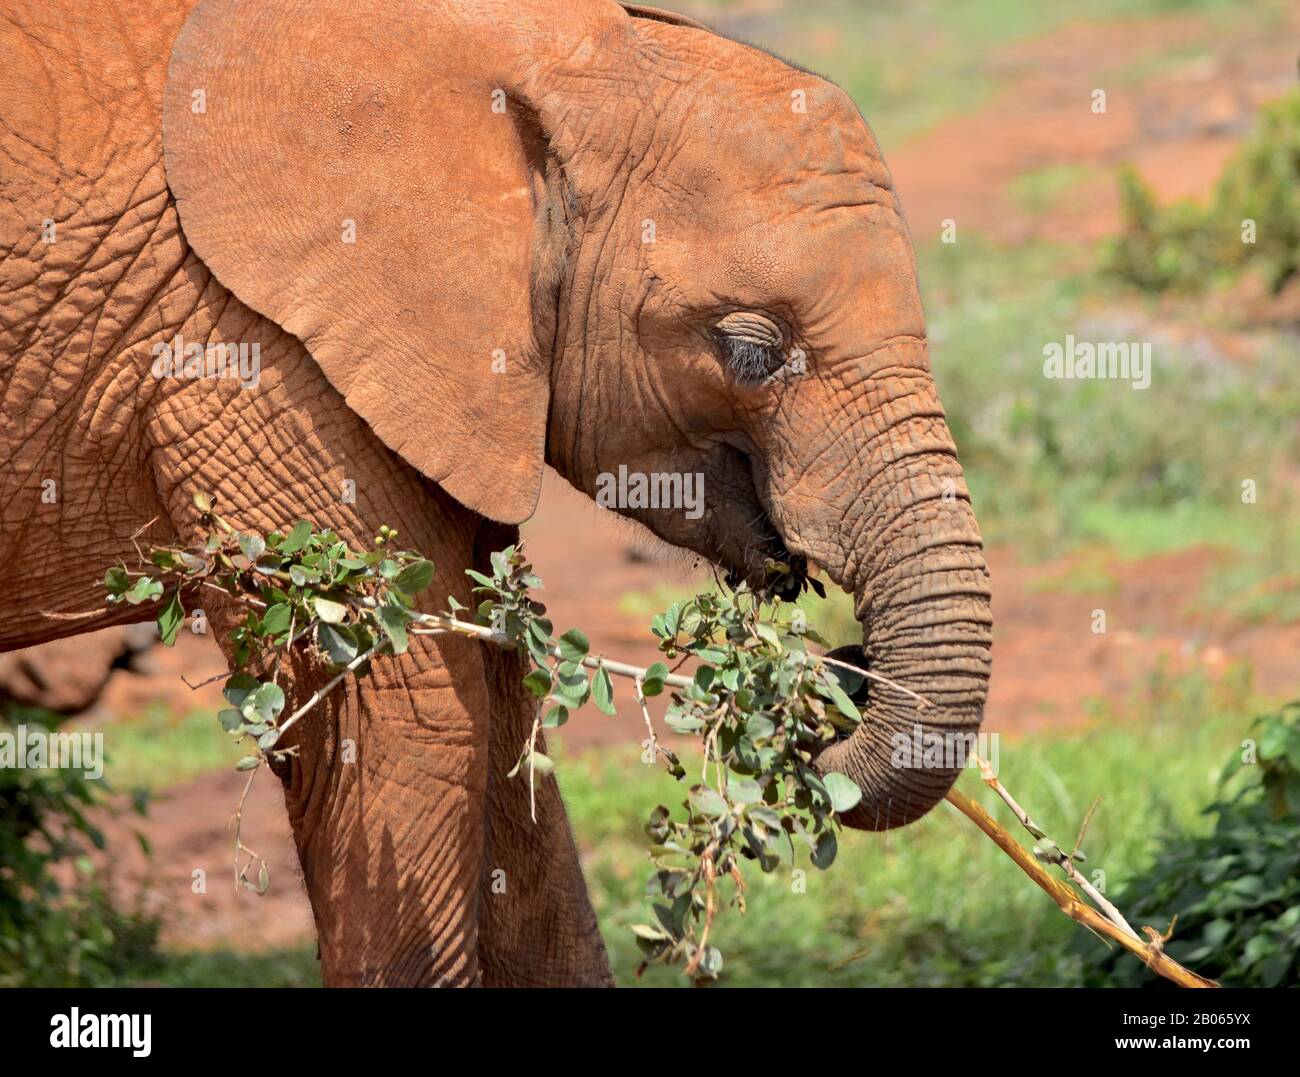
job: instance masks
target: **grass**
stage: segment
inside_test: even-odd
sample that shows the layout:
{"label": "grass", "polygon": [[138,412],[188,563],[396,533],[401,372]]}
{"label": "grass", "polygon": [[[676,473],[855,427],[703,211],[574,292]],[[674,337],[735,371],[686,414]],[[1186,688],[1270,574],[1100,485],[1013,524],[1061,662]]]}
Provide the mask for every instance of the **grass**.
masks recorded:
{"label": "grass", "polygon": [[1048,166],[1023,173],[1011,182],[1010,191],[1013,200],[1024,212],[1037,216],[1043,216],[1055,210],[1072,195],[1076,195],[1082,187],[1097,179],[1108,174],[1108,170],[1096,166],[1069,163]]}
{"label": "grass", "polygon": [[[1007,250],[968,236],[949,246],[936,244],[920,249],[922,291],[927,307],[935,374],[987,539],[1014,542],[1028,553],[1055,557],[1083,542],[1110,541],[1123,556],[1138,557],[1203,542],[1251,552],[1268,513],[1277,514],[1289,495],[1282,478],[1300,453],[1300,369],[1290,357],[1294,344],[1283,336],[1262,338],[1259,359],[1244,365],[1206,351],[1203,342],[1185,342],[1129,300],[1120,307],[1102,308],[1107,285],[1093,274],[1097,253],[1039,243]],[[1151,385],[1136,391],[1126,382],[1053,380],[1043,376],[1043,348],[1071,334],[1080,340],[1120,340],[1151,343]],[[1246,478],[1272,493],[1268,504],[1242,504],[1241,487]]]}
{"label": "grass", "polygon": [[142,969],[126,978],[120,986],[222,987],[237,988],[260,987],[321,987],[321,978],[315,942],[296,947],[253,953],[240,952],[227,949],[208,951],[162,951],[158,966]]}
{"label": "grass", "polygon": [[163,707],[155,705],[139,716],[115,723],[106,732],[107,775],[117,789],[145,789],[156,792],[181,784],[205,773],[231,766],[245,753],[221,730],[215,715],[207,711],[194,711],[174,716]]}
{"label": "grass", "polygon": [[[787,866],[768,876],[751,869],[748,915],[726,910],[714,935],[727,960],[723,981],[729,986],[923,986],[1061,985],[1079,981],[1081,946],[1101,945],[1065,919],[1010,861],[951,808],[945,805],[905,830],[884,835],[846,834],[836,864],[825,874],[804,863],[807,890],[797,893],[796,878]],[[1000,744],[1000,775],[1057,841],[1072,841],[1094,795],[1105,794],[1085,841],[1093,880],[1110,890],[1147,865],[1156,836],[1168,825],[1203,829],[1199,811],[1212,798],[1212,779],[1249,724],[1242,683],[1231,679],[1216,687],[1201,679],[1172,680],[1157,674],[1130,705],[1087,734],[1037,736]],[[677,805],[682,794],[661,771],[640,765],[635,751],[599,751],[565,759],[561,748],[558,773],[585,862],[589,885],[619,984],[633,985],[639,957],[628,928],[649,918],[641,893],[648,871],[641,825],[654,804]],[[962,784],[1010,827],[1015,821],[972,774]],[[685,981],[675,969],[651,968],[640,982],[647,986],[683,986]]]}
{"label": "grass", "polygon": [[[767,877],[751,869],[748,914],[725,910],[714,935],[727,960],[723,983],[728,986],[980,986],[1078,983],[1083,952],[1100,944],[1067,920],[1009,861],[953,809],[944,805],[906,830],[880,835],[845,833],[838,862],[826,873],[796,862],[806,875],[801,889],[788,866]],[[1097,725],[1083,733],[1042,734],[996,743],[990,751],[1006,784],[1058,841],[1071,841],[1095,794],[1105,795],[1084,842],[1093,880],[1110,891],[1149,863],[1157,836],[1170,827],[1203,830],[1201,813],[1226,754],[1239,744],[1254,712],[1247,678],[1240,668],[1217,683],[1198,676],[1173,678],[1158,669],[1124,706],[1093,705]],[[565,754],[562,742],[553,744],[561,784],[617,980],[621,985],[685,986],[678,971],[653,967],[639,982],[634,974],[639,958],[628,929],[649,916],[641,894],[649,868],[641,826],[654,804],[677,805],[683,793],[660,769],[641,765],[634,747]],[[122,981],[179,986],[318,986],[320,977],[313,944],[260,953],[168,950]],[[1015,824],[999,802],[970,773],[961,784],[1009,827]],[[119,765],[146,766],[119,744]],[[135,750],[149,743],[143,735],[129,742]],[[215,730],[207,725],[206,736],[219,743]]]}

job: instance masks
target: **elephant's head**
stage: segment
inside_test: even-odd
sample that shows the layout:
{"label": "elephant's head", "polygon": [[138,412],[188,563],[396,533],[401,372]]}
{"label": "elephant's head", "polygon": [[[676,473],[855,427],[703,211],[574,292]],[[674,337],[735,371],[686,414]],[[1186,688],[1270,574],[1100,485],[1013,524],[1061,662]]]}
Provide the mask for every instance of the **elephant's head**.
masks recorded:
{"label": "elephant's head", "polygon": [[460,5],[343,0],[203,0],[176,44],[164,111],[166,165],[188,241],[238,298],[301,338],[334,385],[389,446],[471,509],[508,524],[533,511],[545,460],[593,497],[635,474],[703,478],[702,504],[687,495],[668,507],[616,506],[662,537],[752,577],[770,556],[807,558],[855,595],[868,668],[930,701],[922,711],[908,695],[875,681],[862,727],[824,752],[817,765],[853,776],[865,794],[847,822],[874,830],[909,822],[941,799],[956,774],[953,767],[896,766],[896,734],[911,742],[914,729],[966,735],[979,726],[988,676],[991,623],[981,541],[931,374],[911,242],[876,142],[849,97],[822,79],[672,15],[605,2]]}

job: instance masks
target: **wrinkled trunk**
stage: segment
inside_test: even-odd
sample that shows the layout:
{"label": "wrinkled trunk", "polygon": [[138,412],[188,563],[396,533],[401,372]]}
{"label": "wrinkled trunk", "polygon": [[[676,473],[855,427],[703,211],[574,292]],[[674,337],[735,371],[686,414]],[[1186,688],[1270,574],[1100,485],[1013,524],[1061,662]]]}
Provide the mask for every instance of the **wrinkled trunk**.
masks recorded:
{"label": "wrinkled trunk", "polygon": [[[894,458],[870,478],[860,512],[845,521],[851,533],[841,547],[851,553],[836,575],[855,591],[855,613],[863,627],[865,668],[925,698],[925,706],[890,685],[871,679],[861,727],[820,754],[815,764],[821,772],[840,771],[853,779],[863,791],[862,801],[842,821],[855,828],[881,830],[906,824],[927,812],[950,788],[973,745],[982,717],[990,666],[991,624],[988,577],[978,528],[962,485],[961,472],[951,451],[912,454],[895,448]],[[915,446],[915,439],[892,437],[889,444]],[[925,421],[927,440],[934,440],[934,419]]]}
{"label": "wrinkled trunk", "polygon": [[[853,593],[864,645],[853,661],[880,679],[867,680],[862,725],[818,755],[815,767],[848,775],[862,788],[862,800],[842,821],[855,828],[882,830],[906,824],[924,814],[946,794],[974,745],[983,712],[989,675],[992,626],[989,581],[978,527],[930,368],[924,333],[897,331],[858,356],[831,356],[833,374],[801,390],[786,420],[781,453],[769,475],[766,493],[773,519],[788,545],[823,567],[832,579]],[[881,341],[879,326],[842,327],[852,339]],[[899,687],[925,698],[924,707]],[[921,325],[918,306],[911,324]]]}

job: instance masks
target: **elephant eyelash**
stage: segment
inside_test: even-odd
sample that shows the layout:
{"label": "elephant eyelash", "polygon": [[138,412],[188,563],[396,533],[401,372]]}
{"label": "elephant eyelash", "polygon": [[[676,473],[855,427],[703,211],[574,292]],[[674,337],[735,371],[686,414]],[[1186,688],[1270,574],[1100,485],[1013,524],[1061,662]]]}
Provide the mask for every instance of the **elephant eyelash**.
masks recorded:
{"label": "elephant eyelash", "polygon": [[727,355],[727,363],[737,380],[744,384],[755,385],[767,379],[785,364],[779,349],[772,346],[736,337],[722,337],[722,345]]}

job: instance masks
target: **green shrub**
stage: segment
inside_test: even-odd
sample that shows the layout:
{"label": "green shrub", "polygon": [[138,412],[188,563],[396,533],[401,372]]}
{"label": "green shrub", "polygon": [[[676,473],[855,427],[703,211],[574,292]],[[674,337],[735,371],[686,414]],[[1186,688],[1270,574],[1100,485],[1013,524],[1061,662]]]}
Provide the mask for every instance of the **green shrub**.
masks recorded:
{"label": "green shrub", "polygon": [[[1133,923],[1163,927],[1158,918],[1176,913],[1178,918],[1166,952],[1184,964],[1229,986],[1272,987],[1300,984],[1300,701],[1256,721],[1252,758],[1244,750],[1234,755],[1220,778],[1220,797],[1205,811],[1218,817],[1212,832],[1202,837],[1176,833],[1165,840],[1152,868],[1129,883],[1115,901]],[[1158,982],[1152,973],[1119,951],[1098,953],[1091,947],[1087,981],[1099,986],[1131,986]],[[1244,765],[1252,764],[1249,779],[1231,796],[1228,786]]]}
{"label": "green shrub", "polygon": [[[0,986],[99,986],[113,983],[129,970],[148,969],[155,959],[159,922],[137,909],[127,912],[118,906],[86,855],[90,847],[104,849],[104,838],[85,813],[102,800],[102,782],[89,780],[78,770],[1,767],[0,772]],[[12,706],[0,709],[0,731],[12,732],[18,724],[52,729],[60,719],[45,712]],[[76,869],[72,883],[61,883],[57,866],[69,862]]]}
{"label": "green shrub", "polygon": [[[1200,291],[1216,280],[1248,268],[1259,270],[1275,293],[1300,272],[1300,91],[1295,91],[1262,109],[1259,126],[1228,163],[1208,207],[1185,202],[1165,208],[1157,206],[1151,192],[1131,168],[1120,174],[1120,192],[1125,224],[1121,234],[1108,251],[1106,268],[1121,279],[1148,291]],[[1255,222],[1254,242],[1243,242],[1243,221]]]}

